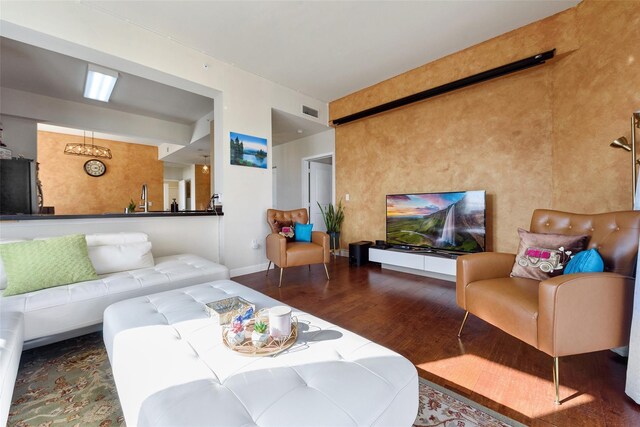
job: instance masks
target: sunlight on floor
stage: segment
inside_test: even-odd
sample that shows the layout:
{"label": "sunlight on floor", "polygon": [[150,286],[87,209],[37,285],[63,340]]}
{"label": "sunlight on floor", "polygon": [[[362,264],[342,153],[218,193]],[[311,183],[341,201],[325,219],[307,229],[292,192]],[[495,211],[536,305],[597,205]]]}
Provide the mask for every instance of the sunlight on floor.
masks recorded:
{"label": "sunlight on floor", "polygon": [[[559,406],[554,404],[554,388],[551,369],[551,357],[549,365],[549,378],[543,378],[533,375],[513,367],[508,366],[470,354],[465,354],[459,356],[417,364],[418,367],[440,377],[449,382],[457,385],[464,389],[471,390],[493,401],[531,418],[538,418],[584,405],[595,401],[595,397],[562,384],[562,366],[560,370],[560,397],[563,403]],[[544,399],[539,398],[544,395]]]}

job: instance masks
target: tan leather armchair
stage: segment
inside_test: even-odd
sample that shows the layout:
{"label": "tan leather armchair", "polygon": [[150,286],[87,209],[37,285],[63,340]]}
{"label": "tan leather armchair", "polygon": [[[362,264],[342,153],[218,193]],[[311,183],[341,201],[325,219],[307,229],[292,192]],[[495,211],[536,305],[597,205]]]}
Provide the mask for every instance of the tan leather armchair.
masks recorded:
{"label": "tan leather armchair", "polygon": [[553,357],[553,376],[555,388],[555,403],[560,405],[558,357],[604,350],[628,345],[633,301],[634,277],[640,233],[640,211],[628,211],[589,215],[577,214],[548,210],[535,210],[531,222],[531,232],[573,235],[589,235],[588,249],[597,248],[604,261],[605,272],[562,275],[542,281],[524,278],[509,277],[516,255],[504,253],[481,253],[462,256],[457,259],[456,303],[466,311],[458,336],[460,337],[469,312]]}
{"label": "tan leather armchair", "polygon": [[280,272],[279,287],[281,286],[284,269],[289,267],[316,264],[323,264],[328,281],[329,275],[327,265],[330,261],[330,255],[329,234],[322,232],[312,231],[312,242],[288,242],[284,236],[278,234],[279,230],[276,225],[276,221],[281,224],[297,223],[306,224],[308,221],[308,214],[307,209],[303,208],[294,210],[286,211],[271,209],[267,209],[267,220],[273,232],[266,237],[266,250],[269,263],[267,270],[267,276],[272,263],[280,267]]}

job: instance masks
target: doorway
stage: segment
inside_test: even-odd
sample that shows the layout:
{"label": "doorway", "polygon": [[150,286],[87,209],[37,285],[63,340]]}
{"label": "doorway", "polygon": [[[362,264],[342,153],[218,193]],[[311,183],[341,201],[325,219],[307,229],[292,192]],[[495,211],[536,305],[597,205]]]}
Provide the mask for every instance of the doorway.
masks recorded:
{"label": "doorway", "polygon": [[326,227],[319,205],[324,210],[335,201],[334,186],[335,169],[334,166],[334,153],[330,153],[302,159],[302,183],[303,205],[308,209],[309,215],[309,222],[314,224],[314,230],[321,231],[326,231]]}
{"label": "doorway", "polygon": [[170,208],[172,201],[176,201],[179,197],[179,189],[178,180],[171,180],[165,179],[163,185],[164,201],[164,205],[163,207],[164,211],[170,211]]}

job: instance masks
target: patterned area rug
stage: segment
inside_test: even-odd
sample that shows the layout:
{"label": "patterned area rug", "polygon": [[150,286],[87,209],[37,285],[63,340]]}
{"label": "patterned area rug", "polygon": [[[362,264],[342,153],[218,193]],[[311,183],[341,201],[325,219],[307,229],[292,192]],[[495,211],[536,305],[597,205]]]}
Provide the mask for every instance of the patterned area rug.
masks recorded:
{"label": "patterned area rug", "polygon": [[417,417],[413,427],[513,427],[526,427],[525,425],[480,405],[470,400],[440,386],[420,378],[419,391],[419,408]]}
{"label": "patterned area rug", "polygon": [[8,420],[8,426],[37,426],[41,427],[58,426],[98,426],[102,427],[124,425],[124,421],[101,333],[95,333],[33,349],[23,351]]}
{"label": "patterned area rug", "polygon": [[[125,426],[101,333],[95,333],[26,351],[22,356],[7,425],[20,427],[35,426],[41,427],[58,426]],[[493,427],[516,426],[520,424],[427,381],[421,379],[419,411],[414,426],[468,427],[481,426]]]}

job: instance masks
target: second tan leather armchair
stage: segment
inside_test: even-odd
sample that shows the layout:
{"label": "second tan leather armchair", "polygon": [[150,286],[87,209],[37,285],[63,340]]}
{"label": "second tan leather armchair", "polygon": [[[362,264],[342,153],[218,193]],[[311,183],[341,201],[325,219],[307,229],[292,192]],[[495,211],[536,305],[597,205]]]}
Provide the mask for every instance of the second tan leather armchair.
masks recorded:
{"label": "second tan leather armchair", "polygon": [[573,235],[590,235],[588,249],[597,248],[605,263],[605,272],[562,275],[541,281],[510,276],[516,255],[504,253],[481,253],[462,256],[457,259],[456,292],[457,304],[466,311],[458,335],[460,337],[469,312],[553,357],[553,374],[556,404],[560,404],[558,357],[621,347],[628,344],[632,311],[635,267],[640,233],[640,211],[629,211],[590,215],[577,214],[548,210],[536,210],[532,217],[531,232]]}

